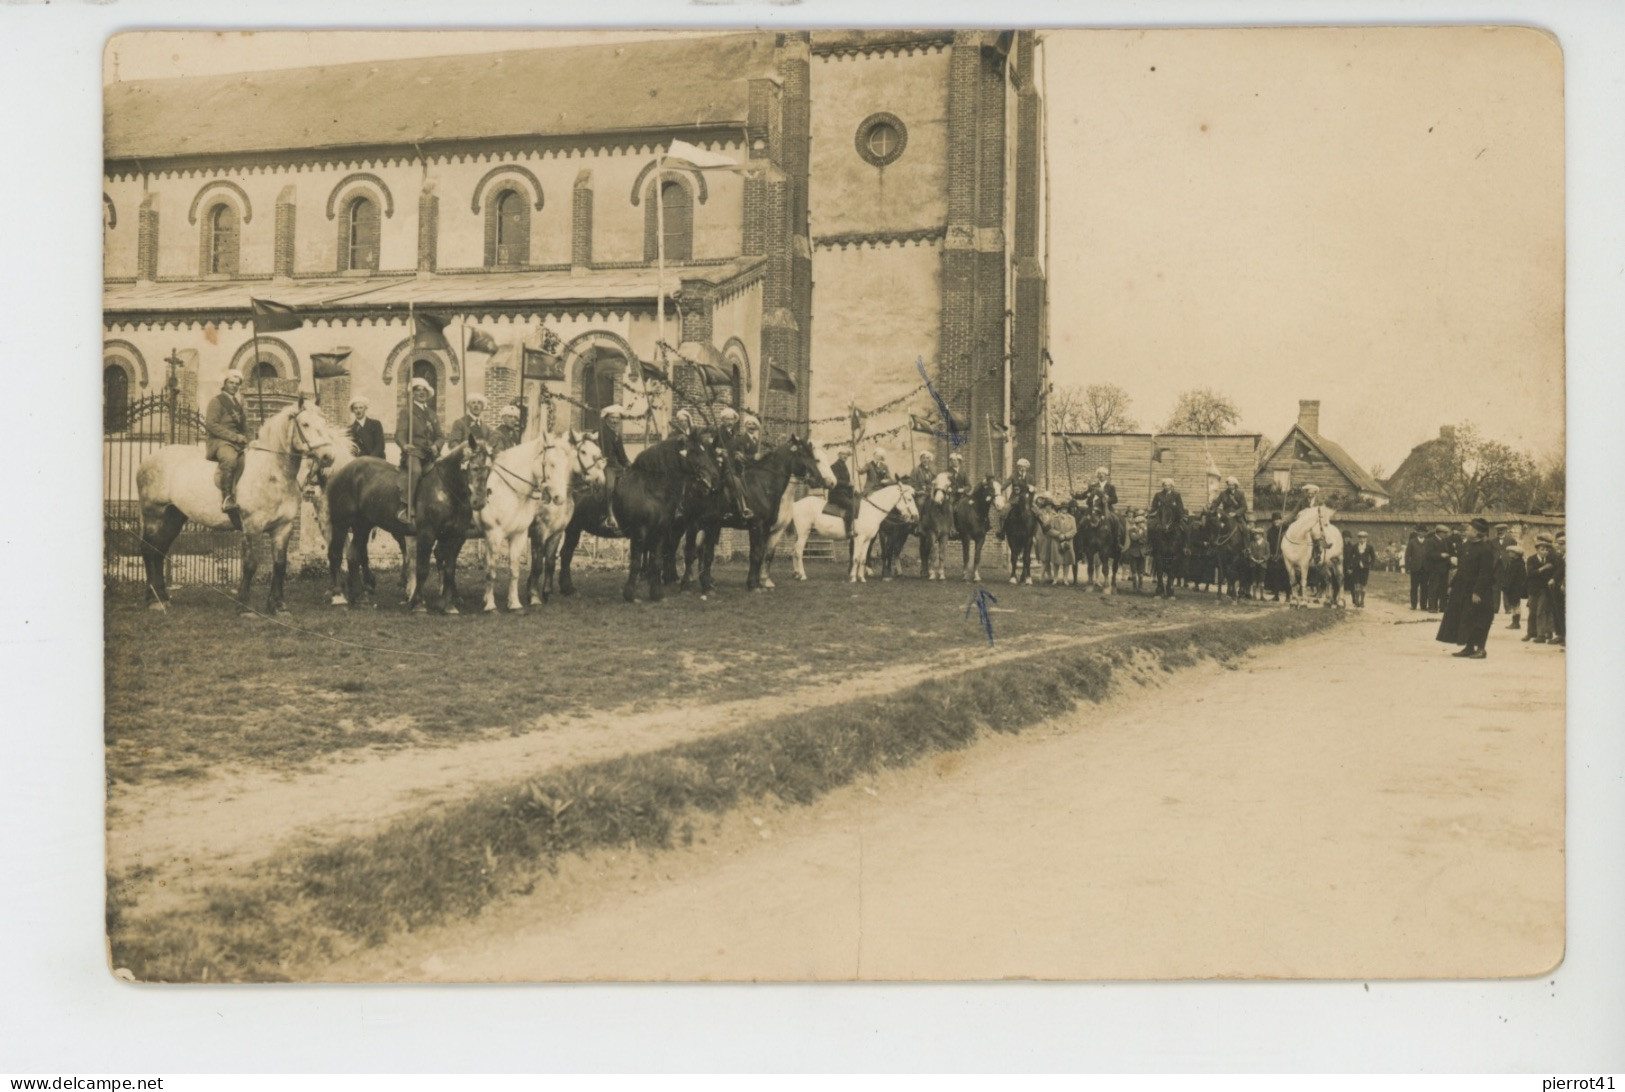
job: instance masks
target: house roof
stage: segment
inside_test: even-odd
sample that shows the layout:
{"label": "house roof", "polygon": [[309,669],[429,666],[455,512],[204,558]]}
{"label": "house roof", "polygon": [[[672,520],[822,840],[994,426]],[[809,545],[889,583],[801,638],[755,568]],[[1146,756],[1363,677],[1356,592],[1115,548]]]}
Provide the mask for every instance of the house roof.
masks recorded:
{"label": "house roof", "polygon": [[[652,304],[657,294],[656,270],[641,268],[576,272],[568,270],[484,272],[423,277],[385,274],[366,277],[304,278],[280,282],[258,280],[110,283],[104,289],[104,313],[126,316],[250,312],[250,298],[270,298],[293,307],[315,311],[402,310],[409,305],[436,309],[576,301],[612,303],[646,301]],[[744,260],[683,271],[686,277],[720,283],[755,265],[760,259]]]}
{"label": "house roof", "polygon": [[512,137],[560,136],[743,124],[748,116],[749,81],[775,75],[775,38],[769,32],[677,37],[626,43],[375,61],[215,76],[125,82],[107,86],[104,99],[104,155],[109,161]]}
{"label": "house roof", "polygon": [[1265,465],[1296,436],[1300,436],[1317,450],[1360,492],[1367,492],[1387,496],[1388,490],[1336,443],[1315,432],[1311,432],[1296,423],[1260,464]]}

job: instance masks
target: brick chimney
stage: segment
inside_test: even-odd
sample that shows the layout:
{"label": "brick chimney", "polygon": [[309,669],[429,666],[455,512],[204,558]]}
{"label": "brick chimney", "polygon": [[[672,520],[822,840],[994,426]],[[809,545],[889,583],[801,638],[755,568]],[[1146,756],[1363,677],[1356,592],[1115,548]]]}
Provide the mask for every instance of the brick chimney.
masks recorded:
{"label": "brick chimney", "polygon": [[1316,400],[1300,400],[1297,426],[1312,435],[1319,435],[1319,420],[1320,402]]}

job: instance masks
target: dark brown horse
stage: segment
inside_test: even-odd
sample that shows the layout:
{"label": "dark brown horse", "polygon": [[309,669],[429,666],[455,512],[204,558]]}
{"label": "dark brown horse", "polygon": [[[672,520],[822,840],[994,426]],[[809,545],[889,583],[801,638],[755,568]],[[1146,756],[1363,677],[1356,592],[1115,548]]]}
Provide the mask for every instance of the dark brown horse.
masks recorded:
{"label": "dark brown horse", "polygon": [[663,598],[661,562],[679,529],[678,516],[679,505],[693,484],[703,496],[715,492],[722,477],[716,458],[704,445],[686,438],[662,441],[643,451],[617,479],[610,501],[617,524],[629,541],[628,577],[622,593],[626,602],[636,602],[638,580],[647,580],[651,602]]}
{"label": "dark brown horse", "polygon": [[1077,561],[1085,571],[1091,586],[1108,594],[1114,594],[1119,563],[1128,546],[1126,523],[1117,514],[1086,503],[1078,517],[1078,530],[1075,540]]}
{"label": "dark brown horse", "polygon": [[700,496],[693,507],[683,512],[684,566],[679,587],[685,591],[693,584],[696,559],[699,565],[698,582],[701,595],[708,595],[714,587],[711,572],[717,543],[722,527],[746,530],[749,534],[749,565],[746,584],[747,591],[763,590],[761,575],[769,534],[779,517],[781,502],[791,479],[810,481],[829,489],[835,481],[826,461],[807,439],[794,436],[740,471],[740,484],[753,518],[748,521],[740,520],[732,503],[720,493]]}
{"label": "dark brown horse", "polygon": [[979,567],[982,550],[991,526],[991,511],[999,493],[999,487],[993,479],[987,478],[977,485],[969,495],[956,498],[951,507],[952,528],[949,537],[959,540],[962,546],[963,580],[967,582],[981,582]]}
{"label": "dark brown horse", "polygon": [[[1009,554],[1011,566],[1009,583],[1032,585],[1031,571],[1032,555],[1038,532],[1038,519],[1033,504],[1034,494],[1031,489],[1024,489],[1012,498],[1011,504],[1003,519],[1003,533]],[[1017,572],[1019,566],[1020,570],[1019,578]]]}
{"label": "dark brown horse", "polygon": [[[331,601],[335,606],[360,605],[371,590],[362,576],[367,569],[367,541],[374,527],[394,536],[400,547],[409,608],[417,614],[428,611],[425,590],[431,553],[441,573],[440,605],[446,614],[458,614],[455,580],[456,565],[471,524],[475,507],[484,497],[491,452],[483,440],[457,446],[428,467],[419,480],[411,526],[400,522],[399,513],[407,473],[382,459],[362,456],[345,464],[327,481],[328,555],[331,583]],[[415,558],[405,549],[405,537],[414,538]],[[347,582],[343,577],[346,539],[349,544]]]}
{"label": "dark brown horse", "polygon": [[1183,570],[1185,535],[1184,521],[1170,511],[1160,510],[1151,515],[1148,522],[1148,542],[1155,581],[1155,595],[1173,598],[1174,582]]}

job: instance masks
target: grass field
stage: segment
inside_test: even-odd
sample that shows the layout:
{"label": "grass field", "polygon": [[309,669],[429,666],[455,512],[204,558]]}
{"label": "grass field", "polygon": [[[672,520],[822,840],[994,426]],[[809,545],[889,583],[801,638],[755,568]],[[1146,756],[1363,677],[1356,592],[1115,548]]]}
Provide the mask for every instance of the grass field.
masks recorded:
{"label": "grass field", "polygon": [[[514,768],[507,783],[481,788],[456,803],[422,809],[365,834],[269,848],[267,860],[206,882],[198,903],[178,908],[151,897],[149,877],[109,876],[108,927],[115,965],[141,981],[248,981],[321,978],[332,960],[438,922],[473,915],[494,900],[544,884],[562,855],[626,846],[655,851],[694,836],[695,821],[756,801],[802,806],[866,773],[909,765],[930,754],[963,748],[986,732],[1016,732],[1110,693],[1124,671],[1171,670],[1207,658],[1229,661],[1254,646],[1287,640],[1337,624],[1342,612],[1276,610],[1229,618],[1208,599],[1177,601],[1170,611],[1188,624],[1148,631],[1149,601],[1121,600],[1108,605],[1076,589],[1022,589],[1014,613],[995,618],[1028,617],[1027,628],[1092,626],[1105,635],[1114,622],[1121,632],[1102,641],[1027,655],[902,688],[897,692],[779,716],[716,736],[533,776]],[[951,642],[986,638],[936,617],[962,611],[964,587],[872,587],[820,619],[845,626],[844,613],[856,614],[863,633],[884,636],[887,652],[928,656]],[[814,604],[842,603],[835,587],[816,585],[732,605],[737,612],[777,616],[775,637],[796,636],[793,619]],[[669,635],[643,621],[660,613],[632,608],[614,634],[623,642],[641,631]],[[884,619],[894,611],[910,612],[916,628],[886,627]],[[701,615],[679,602],[665,609],[691,623]],[[464,619],[437,621],[476,633]],[[845,655],[866,653],[861,641]]]}
{"label": "grass field", "polygon": [[[659,604],[621,602],[619,571],[581,572],[578,593],[518,615],[479,615],[480,573],[465,566],[463,616],[407,615],[389,575],[381,574],[383,606],[376,610],[333,609],[327,602],[325,579],[291,580],[288,619],[242,618],[221,588],[179,588],[166,615],[143,610],[139,586],[115,585],[106,602],[106,733],[108,776],[112,782],[199,778],[233,765],[294,770],[325,755],[365,748],[435,746],[528,729],[538,716],[760,696],[784,684],[805,685],[891,664],[918,664],[988,642],[974,610],[966,617],[973,590],[962,582],[928,583],[914,578],[854,587],[828,562],[809,563],[810,581],[796,584],[783,564],[777,591],[746,595],[743,564],[718,565],[718,590],[707,600],[675,593]],[[1044,634],[1095,635],[1198,620],[1238,609],[1209,594],[1185,593],[1169,602],[1129,593],[1108,597],[1076,588],[1020,587],[991,582],[994,640],[1004,648]],[[263,581],[255,589],[255,606],[263,602]]]}

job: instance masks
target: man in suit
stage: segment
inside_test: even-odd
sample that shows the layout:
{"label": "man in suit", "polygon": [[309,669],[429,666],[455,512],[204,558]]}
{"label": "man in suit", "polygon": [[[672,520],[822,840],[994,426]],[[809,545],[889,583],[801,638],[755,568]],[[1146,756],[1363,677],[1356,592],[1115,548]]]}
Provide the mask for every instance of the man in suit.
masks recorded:
{"label": "man in suit", "polygon": [[1099,467],[1096,472],[1096,480],[1090,484],[1083,494],[1084,506],[1103,515],[1114,512],[1118,497],[1114,484],[1109,481],[1109,467]]}
{"label": "man in suit", "polygon": [[1445,604],[1452,558],[1449,527],[1440,523],[1424,540],[1423,569],[1426,581],[1426,595],[1423,609],[1430,612],[1442,611]]}
{"label": "man in suit", "polygon": [[1161,482],[1161,488],[1153,497],[1148,510],[1148,518],[1151,523],[1157,523],[1161,519],[1169,521],[1170,525],[1177,526],[1183,523],[1186,513],[1181,494],[1175,489],[1173,478],[1164,478]]}
{"label": "man in suit", "polygon": [[1286,588],[1287,575],[1281,553],[1281,540],[1286,528],[1281,513],[1274,513],[1265,534],[1269,555],[1265,571],[1265,589],[1271,593],[1271,601],[1279,601],[1280,595]]}
{"label": "man in suit", "polygon": [[869,461],[860,471],[863,477],[863,492],[868,495],[883,487],[897,481],[889,467],[885,450],[877,448]]}
{"label": "man in suit", "polygon": [[493,454],[499,453],[522,442],[521,411],[517,405],[504,405],[499,412],[497,427],[491,437]]}
{"label": "man in suit", "polygon": [[964,468],[964,458],[962,454],[956,451],[949,454],[949,494],[950,502],[967,495],[970,491],[971,485],[968,475]]}
{"label": "man in suit", "polygon": [[1496,583],[1501,599],[1502,608],[1513,616],[1507,628],[1517,630],[1521,628],[1521,609],[1527,583],[1527,568],[1521,545],[1514,540],[1503,547],[1496,568]]}
{"label": "man in suit", "polygon": [[1566,646],[1566,534],[1562,529],[1555,533],[1553,555],[1555,564],[1550,587],[1553,622],[1553,634],[1551,643],[1561,646]]}
{"label": "man in suit", "polygon": [[1363,608],[1366,588],[1370,574],[1376,563],[1375,551],[1369,542],[1369,534],[1365,531],[1359,531],[1353,541],[1345,543],[1344,556],[1344,579],[1355,608]]}
{"label": "man in suit", "polygon": [[755,518],[746,500],[741,472],[745,457],[743,449],[750,441],[742,431],[738,412],[729,406],[723,406],[718,413],[717,446],[721,460],[724,481],[740,519],[747,522]]}
{"label": "man in suit", "polygon": [[913,487],[917,495],[928,496],[936,475],[933,452],[926,451],[919,454],[917,465],[906,479]]}
{"label": "man in suit", "polygon": [[847,460],[847,451],[842,449],[830,467],[835,479],[835,485],[829,489],[827,503],[837,506],[841,509],[846,536],[850,540],[854,537],[854,523],[857,513],[858,498],[852,483],[852,472]]}
{"label": "man in suit", "polygon": [[353,452],[358,457],[385,458],[385,440],[381,423],[369,417],[370,404],[365,397],[358,396],[350,401],[349,408],[353,418],[347,430]]}
{"label": "man in suit", "polygon": [[1475,518],[1459,553],[1457,573],[1436,639],[1441,642],[1462,645],[1462,649],[1453,655],[1459,658],[1486,659],[1485,645],[1495,614],[1494,548],[1489,540],[1490,526],[1483,518]]}
{"label": "man in suit", "polygon": [[229,370],[223,379],[221,392],[212,398],[207,408],[205,422],[207,437],[205,452],[208,459],[217,463],[216,482],[222,493],[222,511],[229,513],[237,511],[236,486],[242,470],[243,454],[250,441],[247,431],[246,410],[240,396],[243,378],[239,372]]}
{"label": "man in suit", "polygon": [[486,407],[486,399],[484,395],[472,392],[467,398],[467,412],[456,421],[448,431],[444,443],[445,448],[453,448],[472,441],[480,441],[489,445],[491,441],[491,428],[483,419],[483,414]]}
{"label": "man in suit", "polygon": [[1247,510],[1247,500],[1236,477],[1230,476],[1226,480],[1224,489],[1215,500],[1215,510],[1232,519],[1238,519],[1244,516]]}
{"label": "man in suit", "polygon": [[1427,597],[1427,587],[1424,569],[1426,526],[1419,523],[1413,526],[1406,543],[1403,563],[1410,580],[1410,610],[1426,609]]}
{"label": "man in suit", "polygon": [[416,376],[409,384],[409,402],[399,417],[394,439],[401,452],[401,466],[407,471],[406,492],[400,508],[399,520],[410,527],[413,521],[415,492],[423,472],[436,459],[444,435],[431,403],[433,391],[427,380]]}

